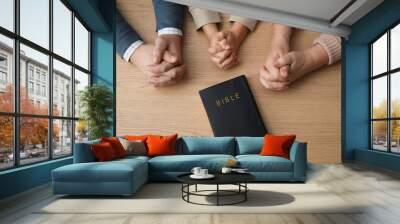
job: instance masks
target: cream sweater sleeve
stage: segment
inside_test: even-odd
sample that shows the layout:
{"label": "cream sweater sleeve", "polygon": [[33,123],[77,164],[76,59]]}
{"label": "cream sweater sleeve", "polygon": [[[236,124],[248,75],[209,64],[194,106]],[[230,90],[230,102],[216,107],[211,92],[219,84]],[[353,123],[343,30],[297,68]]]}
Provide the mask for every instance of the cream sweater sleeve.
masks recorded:
{"label": "cream sweater sleeve", "polygon": [[329,59],[328,65],[330,65],[340,60],[341,58],[341,39],[340,37],[326,34],[322,34],[317,38],[313,41],[313,44],[320,44],[326,51],[328,55]]}
{"label": "cream sweater sleeve", "polygon": [[242,24],[247,27],[250,31],[254,31],[254,30],[256,26],[258,21],[253,19],[246,18],[234,15],[231,15],[230,17],[230,21],[237,22],[241,23]]}
{"label": "cream sweater sleeve", "polygon": [[190,7],[189,6],[189,11],[191,14],[193,18],[195,24],[196,30],[197,30],[201,28],[205,25],[211,23],[218,23],[222,22],[222,20],[220,14],[217,12],[212,11],[198,8]]}

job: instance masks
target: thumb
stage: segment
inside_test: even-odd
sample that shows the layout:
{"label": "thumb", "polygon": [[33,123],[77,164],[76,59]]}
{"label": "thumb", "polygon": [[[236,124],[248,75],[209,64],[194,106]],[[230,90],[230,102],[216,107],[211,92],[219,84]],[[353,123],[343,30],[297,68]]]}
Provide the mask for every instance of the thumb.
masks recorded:
{"label": "thumb", "polygon": [[216,37],[217,41],[220,41],[226,38],[226,33],[221,31],[219,32],[218,32]]}
{"label": "thumb", "polygon": [[281,67],[288,65],[291,65],[294,61],[294,56],[293,58],[291,54],[287,54],[283,56],[278,58],[275,62],[275,66],[280,68]]}
{"label": "thumb", "polygon": [[169,63],[174,64],[178,61],[177,57],[173,55],[167,50],[167,52],[166,50],[163,56],[163,60]]}
{"label": "thumb", "polygon": [[162,38],[159,37],[156,39],[155,46],[153,53],[153,62],[154,64],[158,64],[162,62],[163,57],[168,45],[167,45],[166,41]]}

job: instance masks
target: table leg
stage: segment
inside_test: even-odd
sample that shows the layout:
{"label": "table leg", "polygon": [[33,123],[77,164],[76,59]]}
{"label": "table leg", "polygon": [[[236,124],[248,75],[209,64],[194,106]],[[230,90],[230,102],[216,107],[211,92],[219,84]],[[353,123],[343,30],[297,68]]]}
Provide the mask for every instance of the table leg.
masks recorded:
{"label": "table leg", "polygon": [[197,184],[195,184],[195,192],[197,192],[198,191]]}
{"label": "table leg", "polygon": [[219,206],[219,184],[217,184],[217,206]]}
{"label": "table leg", "polygon": [[187,187],[187,192],[188,190],[187,197],[187,201],[190,202],[189,198],[190,194],[190,184],[188,184]]}
{"label": "table leg", "polygon": [[247,201],[247,194],[248,190],[247,187],[247,183],[245,183],[245,201]]}

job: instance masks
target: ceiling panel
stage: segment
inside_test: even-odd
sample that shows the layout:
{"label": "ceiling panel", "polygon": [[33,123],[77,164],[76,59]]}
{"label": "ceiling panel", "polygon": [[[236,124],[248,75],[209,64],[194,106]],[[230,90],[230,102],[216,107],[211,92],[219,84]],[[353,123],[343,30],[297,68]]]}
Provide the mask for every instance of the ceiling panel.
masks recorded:
{"label": "ceiling panel", "polygon": [[348,4],[352,0],[303,0],[299,1],[295,0],[252,0],[248,1],[238,0],[225,0],[228,2],[251,5],[264,8],[290,13],[313,18],[322,19],[328,21],[337,13]]}

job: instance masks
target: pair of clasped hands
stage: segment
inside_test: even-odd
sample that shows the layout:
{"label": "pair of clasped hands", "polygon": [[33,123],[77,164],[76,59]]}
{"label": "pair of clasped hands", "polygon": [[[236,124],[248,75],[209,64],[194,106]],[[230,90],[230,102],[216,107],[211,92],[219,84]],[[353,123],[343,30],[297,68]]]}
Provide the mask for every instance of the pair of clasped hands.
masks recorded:
{"label": "pair of clasped hands", "polygon": [[[166,86],[174,84],[182,78],[186,70],[186,66],[183,61],[182,52],[182,37],[178,35],[158,35],[154,44],[141,44],[129,60],[148,76],[149,84],[158,87]],[[289,43],[291,35],[284,31],[282,35],[273,35],[270,46],[271,46],[269,53],[265,62],[261,67],[259,72],[261,84],[267,89],[281,91],[289,88],[290,84],[312,67],[306,65],[308,61],[312,60],[312,56],[306,51],[290,51]],[[239,24],[235,27],[235,23],[229,30],[224,31],[203,29],[210,43],[208,51],[212,62],[222,69],[228,69],[233,67],[239,63],[238,52],[239,48],[249,31]]]}
{"label": "pair of clasped hands", "polygon": [[[298,79],[300,75],[306,72],[304,68],[308,51],[294,51],[290,52],[289,41],[290,43],[290,28],[284,26],[283,28],[279,27],[272,38],[270,46],[271,48],[266,60],[260,69],[259,74],[261,84],[266,88],[272,90],[280,91],[288,89],[290,85],[294,80]],[[203,27],[203,29],[210,42],[210,47],[208,51],[210,54],[211,61],[215,63],[220,69],[228,69],[235,66],[239,63],[238,53],[240,46],[247,35],[249,31],[246,27],[239,23],[235,22],[229,30],[225,31],[219,31],[214,27]],[[281,34],[279,29],[282,29]]]}
{"label": "pair of clasped hands", "polygon": [[182,37],[178,35],[160,35],[156,37],[155,44],[144,44],[140,45],[131,57],[130,62],[134,64],[143,72],[147,75],[149,84],[158,87],[173,85],[182,78],[186,70],[186,66],[183,62],[182,53]]}

